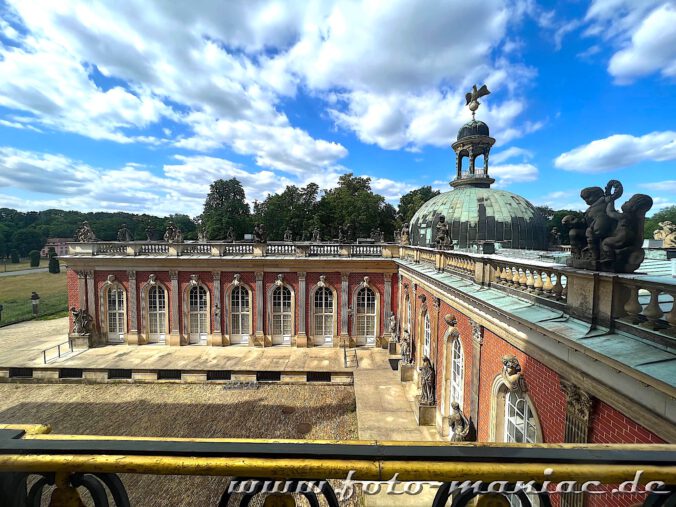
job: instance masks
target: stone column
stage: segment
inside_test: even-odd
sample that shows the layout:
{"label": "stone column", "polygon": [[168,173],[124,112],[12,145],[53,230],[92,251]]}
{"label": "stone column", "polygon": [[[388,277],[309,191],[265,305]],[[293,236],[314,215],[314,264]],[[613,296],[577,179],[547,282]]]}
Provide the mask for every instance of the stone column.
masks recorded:
{"label": "stone column", "polygon": [[[576,385],[566,380],[561,378],[560,383],[561,388],[566,396],[566,415],[564,431],[564,443],[588,443],[589,419],[592,407],[592,400],[591,396]],[[579,494],[569,493],[562,495],[561,503],[562,507],[583,507],[585,503],[586,494]]]}
{"label": "stone column", "polygon": [[178,276],[178,272],[172,269],[169,273],[171,284],[171,329],[169,339],[169,345],[174,346],[181,346],[181,335],[179,323],[179,312],[181,296],[179,292]]}
{"label": "stone column", "polygon": [[473,427],[470,431],[470,440],[477,440],[476,433],[478,429],[479,391],[480,377],[481,353],[481,349],[483,342],[483,327],[475,321],[470,320],[470,324],[472,329],[472,364],[470,384],[470,423]]}
{"label": "stone column", "polygon": [[254,345],[265,347],[264,322],[264,301],[263,272],[255,272],[256,282],[256,316]]}
{"label": "stone column", "polygon": [[221,325],[223,314],[223,307],[221,295],[221,271],[212,271],[213,279],[213,303],[212,303],[214,318],[214,325],[211,338],[211,345],[218,346],[222,346],[223,344]]}
{"label": "stone column", "polygon": [[469,173],[472,175],[476,174],[475,173],[475,155],[474,155],[472,147],[471,146],[468,150],[469,154]]}
{"label": "stone column", "polygon": [[95,346],[99,344],[100,339],[99,330],[106,328],[105,323],[100,323],[99,320],[100,316],[96,310],[96,291],[94,275],[95,271],[91,270],[86,272],[86,285],[87,287],[86,291],[87,295],[86,304],[86,308],[90,316],[93,318],[91,336],[91,341],[90,345]]}
{"label": "stone column", "polygon": [[349,292],[349,273],[341,273],[341,319],[340,338],[341,344],[346,341],[349,341],[348,320]]}
{"label": "stone column", "polygon": [[138,306],[137,287],[136,270],[127,270],[129,287],[127,304],[130,317],[130,329],[129,334],[127,337],[127,343],[130,344],[138,345],[139,341],[138,320]]}
{"label": "stone column", "polygon": [[391,273],[386,273],[383,275],[384,279],[383,314],[384,334],[381,346],[382,345],[384,349],[392,336],[389,330],[389,319],[392,314],[392,303],[391,299],[392,287],[391,283],[392,275]]}
{"label": "stone column", "polygon": [[298,316],[299,314],[298,333],[296,339],[296,347],[308,347],[308,342],[306,330],[306,272],[298,272],[299,285],[297,303],[299,306]]}

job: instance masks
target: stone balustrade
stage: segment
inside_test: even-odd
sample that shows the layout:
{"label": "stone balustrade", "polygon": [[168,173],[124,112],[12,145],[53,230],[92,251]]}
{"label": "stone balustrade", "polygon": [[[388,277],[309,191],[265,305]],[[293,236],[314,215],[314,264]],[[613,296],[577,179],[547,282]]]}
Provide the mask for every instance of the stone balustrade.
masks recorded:
{"label": "stone balustrade", "polygon": [[618,278],[620,286],[626,294],[626,300],[622,308],[626,314],[622,319],[626,322],[643,327],[651,331],[657,331],[676,337],[676,306],[674,302],[676,298],[676,281],[663,278],[634,276],[621,277]]}
{"label": "stone balustrade", "polygon": [[544,297],[559,301],[565,301],[567,296],[567,282],[566,275],[557,266],[542,263],[506,260],[491,259],[490,263],[493,268],[493,283],[535,295]]}

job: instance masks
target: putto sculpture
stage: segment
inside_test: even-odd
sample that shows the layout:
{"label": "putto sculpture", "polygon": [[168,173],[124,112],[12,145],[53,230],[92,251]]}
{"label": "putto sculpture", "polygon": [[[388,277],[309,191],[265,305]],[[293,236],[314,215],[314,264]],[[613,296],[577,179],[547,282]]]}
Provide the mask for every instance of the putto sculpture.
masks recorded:
{"label": "putto sculpture", "polygon": [[77,309],[74,306],[69,309],[73,319],[73,334],[80,336],[86,336],[91,334],[92,329],[93,319],[91,315],[84,309]]}
{"label": "putto sculpture", "polygon": [[623,186],[618,180],[610,180],[604,190],[600,187],[589,187],[582,190],[580,195],[589,206],[584,214],[585,236],[586,244],[582,241],[581,234],[582,223],[580,219],[571,215],[564,217],[562,222],[570,227],[571,256],[568,260],[568,265],[576,268],[621,273],[633,273],[643,261],[645,255],[642,246],[646,212],[652,207],[653,201],[650,196],[643,194],[635,194],[621,206],[622,213],[615,210],[615,202],[623,193]]}
{"label": "putto sculpture", "polygon": [[659,222],[659,228],[654,231],[653,235],[654,239],[663,241],[662,248],[676,248],[676,225],[669,221]]}
{"label": "putto sculpture", "polygon": [[264,225],[263,223],[254,225],[253,235],[253,239],[255,243],[267,243],[267,236]]}
{"label": "putto sculpture", "polygon": [[84,221],[80,227],[76,231],[74,236],[74,240],[78,242],[89,242],[96,241],[96,237],[88,221]]}
{"label": "putto sculpture", "polygon": [[470,430],[470,423],[460,408],[459,404],[455,400],[451,404],[452,411],[449,418],[450,440],[452,442],[461,442],[466,441]]}
{"label": "putto sculpture", "polygon": [[524,392],[528,391],[523,376],[522,369],[516,356],[512,355],[504,355],[502,359],[503,368],[501,373],[503,380],[510,390],[518,390]]}
{"label": "putto sculpture", "polygon": [[117,241],[122,242],[127,242],[131,241],[131,234],[126,224],[122,224],[122,225],[118,231],[117,236]]}
{"label": "putto sculpture", "polygon": [[170,221],[167,226],[164,236],[164,241],[170,243],[183,243],[183,235],[180,229],[171,221]]}
{"label": "putto sculpture", "polygon": [[434,369],[429,358],[424,356],[422,366],[420,369],[420,387],[421,391],[420,400],[420,405],[426,405],[428,406],[435,405],[435,384],[436,378]]}
{"label": "putto sculpture", "polygon": [[450,245],[450,238],[448,225],[446,222],[445,216],[441,215],[438,220],[436,227],[436,241],[437,249],[447,249]]}

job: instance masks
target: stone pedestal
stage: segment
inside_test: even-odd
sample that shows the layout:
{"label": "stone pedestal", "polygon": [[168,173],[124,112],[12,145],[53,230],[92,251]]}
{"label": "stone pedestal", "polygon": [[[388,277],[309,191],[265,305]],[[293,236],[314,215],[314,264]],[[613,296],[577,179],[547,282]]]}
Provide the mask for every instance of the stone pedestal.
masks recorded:
{"label": "stone pedestal", "polygon": [[416,420],[419,426],[435,426],[436,410],[436,405],[420,405],[420,397],[416,395],[415,401],[417,408],[415,412]]}
{"label": "stone pedestal", "polygon": [[400,380],[403,382],[409,382],[413,380],[413,373],[415,369],[415,366],[411,364],[407,365],[403,364],[400,362],[399,366],[400,376]]}
{"label": "stone pedestal", "polygon": [[392,341],[388,342],[388,351],[390,355],[400,355],[400,348],[398,343],[396,342]]}
{"label": "stone pedestal", "polygon": [[308,339],[307,335],[303,334],[298,334],[295,339],[296,347],[301,348],[306,348],[309,346],[308,343]]}
{"label": "stone pedestal", "polygon": [[83,335],[69,334],[68,338],[72,345],[73,349],[86,349],[92,347],[92,338],[91,334]]}

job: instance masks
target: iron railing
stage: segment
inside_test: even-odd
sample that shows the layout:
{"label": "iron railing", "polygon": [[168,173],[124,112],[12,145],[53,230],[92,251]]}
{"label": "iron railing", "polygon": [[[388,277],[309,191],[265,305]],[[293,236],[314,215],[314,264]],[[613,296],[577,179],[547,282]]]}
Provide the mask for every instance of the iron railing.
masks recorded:
{"label": "iron railing", "polygon": [[[43,358],[43,364],[47,364],[51,360],[57,359],[62,357],[63,353],[62,351],[62,347],[66,348],[68,353],[73,353],[73,345],[71,340],[67,341],[43,350],[42,352]],[[53,352],[56,348],[56,355],[48,359],[48,353]]]}
{"label": "iron railing", "polygon": [[[501,481],[502,492],[515,491],[524,507],[534,505],[533,498],[537,498],[540,506],[548,506],[553,485],[571,480],[578,484],[594,482],[594,491],[599,491],[602,484],[611,485],[635,480],[641,487],[644,506],[667,506],[676,503],[676,445],[512,444],[478,443],[388,442],[367,440],[351,441],[156,438],[49,434],[49,427],[40,425],[0,425],[0,504],[9,507],[37,505],[51,493],[51,499],[78,499],[77,486],[87,489],[96,506],[109,505],[108,498],[117,506],[130,506],[124,482],[116,474],[226,476],[233,478],[222,494],[219,506],[248,505],[255,496],[268,496],[275,481],[288,481],[292,492],[302,483],[307,489],[301,492],[312,506],[319,505],[318,496],[330,507],[339,506],[341,480],[368,481],[427,482],[437,493],[430,506],[443,507],[451,498],[453,507],[467,506],[474,497],[495,494],[494,482]],[[286,501],[272,505],[296,505],[294,498],[286,494]],[[535,491],[530,495],[519,489],[529,482]],[[609,492],[603,505],[617,505]],[[240,486],[235,490],[232,486],[233,479]],[[75,502],[57,505],[80,505]],[[234,492],[244,493],[235,498]]]}

